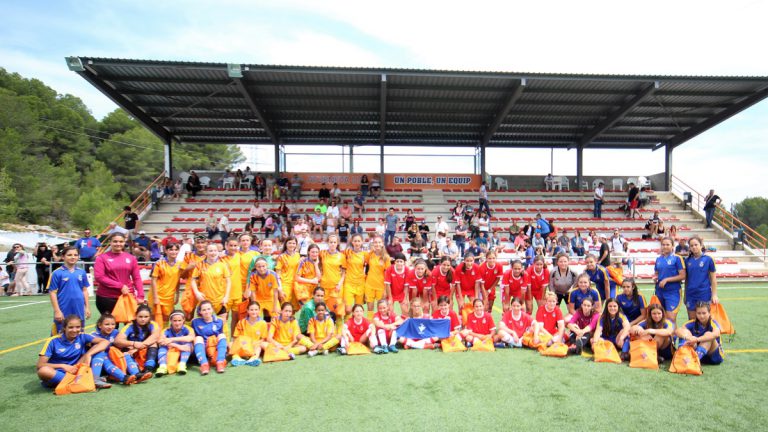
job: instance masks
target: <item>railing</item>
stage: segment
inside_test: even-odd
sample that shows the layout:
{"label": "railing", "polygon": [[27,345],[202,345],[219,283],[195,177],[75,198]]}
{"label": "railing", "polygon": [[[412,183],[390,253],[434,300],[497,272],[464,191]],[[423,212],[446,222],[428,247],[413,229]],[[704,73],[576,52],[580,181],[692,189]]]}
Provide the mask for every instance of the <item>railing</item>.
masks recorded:
{"label": "railing", "polygon": [[[768,249],[768,240],[763,236],[720,205],[718,205],[713,218],[713,222],[715,222],[732,235],[735,241],[741,242],[746,246],[755,250],[762,250],[762,257],[765,262]],[[691,194],[691,206],[693,210],[701,214],[705,213],[703,209],[706,202],[705,196],[701,194],[673,174],[670,191],[676,194],[683,199],[685,191]]]}
{"label": "railing", "polygon": [[[152,197],[151,192],[154,187],[162,191],[162,184],[166,177],[166,172],[164,171],[150,183],[145,190],[136,197],[129,205],[133,212],[140,215],[147,210],[152,203]],[[110,223],[115,223],[119,225],[120,222],[124,217],[127,212],[123,211]],[[99,233],[98,238],[103,238],[107,233],[109,229],[109,224]],[[103,245],[96,254],[101,254],[108,245]]]}

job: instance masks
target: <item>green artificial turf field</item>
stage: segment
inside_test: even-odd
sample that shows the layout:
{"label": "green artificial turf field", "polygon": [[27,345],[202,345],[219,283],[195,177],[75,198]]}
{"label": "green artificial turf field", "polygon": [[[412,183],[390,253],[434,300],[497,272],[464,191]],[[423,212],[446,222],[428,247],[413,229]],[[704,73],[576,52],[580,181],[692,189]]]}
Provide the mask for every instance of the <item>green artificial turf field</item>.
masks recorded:
{"label": "green artificial turf field", "polygon": [[[726,361],[720,366],[704,366],[704,376],[686,376],[667,373],[668,362],[658,371],[631,369],[626,365],[596,364],[586,357],[546,358],[530,350],[500,350],[494,353],[452,353],[408,351],[380,356],[298,358],[291,362],[228,369],[224,375],[199,376],[194,365],[187,376],[170,376],[129,387],[116,386],[96,393],[56,397],[39,385],[34,366],[42,341],[50,327],[51,309],[46,297],[0,298],[0,413],[3,431],[72,430],[220,430],[227,428],[265,430],[330,429],[369,430],[502,430],[506,429],[591,430],[757,430],[768,415],[768,378],[764,366],[768,357],[768,335],[763,327],[768,317],[768,285],[721,286],[720,296],[738,333],[733,339],[725,337]],[[677,323],[686,321],[681,313]]]}

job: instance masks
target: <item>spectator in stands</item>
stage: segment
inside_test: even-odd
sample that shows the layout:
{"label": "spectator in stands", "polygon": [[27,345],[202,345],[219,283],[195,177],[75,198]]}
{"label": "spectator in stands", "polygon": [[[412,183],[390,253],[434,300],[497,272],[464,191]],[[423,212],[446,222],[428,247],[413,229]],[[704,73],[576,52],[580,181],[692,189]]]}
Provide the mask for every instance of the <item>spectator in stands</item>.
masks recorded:
{"label": "spectator in stands", "polygon": [[435,230],[436,234],[440,234],[447,235],[450,229],[447,223],[443,221],[443,217],[440,215],[437,216],[437,221],[435,224]]}
{"label": "spectator in stands", "polygon": [[250,216],[250,222],[252,229],[255,225],[256,221],[259,221],[261,224],[261,228],[263,228],[265,223],[265,213],[264,208],[260,207],[260,203],[256,200],[254,200],[251,207],[249,212]]}
{"label": "spectator in stands", "polygon": [[47,285],[50,274],[50,265],[52,258],[52,253],[45,242],[43,242],[38,244],[35,253],[35,258],[37,263],[36,268],[38,289],[37,290],[38,293],[47,293]]}
{"label": "spectator in stands", "polygon": [[654,211],[654,212],[650,219],[646,222],[645,227],[647,234],[648,238],[655,238],[658,233],[658,227],[661,222],[658,211]]}
{"label": "spectator in stands", "polygon": [[602,218],[602,208],[604,197],[604,183],[600,181],[596,189],[595,187],[593,196],[594,206],[593,213],[593,217],[598,218]]}
{"label": "spectator in stands", "polygon": [[483,181],[479,190],[479,195],[478,199],[479,203],[478,209],[481,213],[484,208],[487,215],[491,218],[491,211],[489,206],[487,189],[485,180]]}
{"label": "spectator in stands", "polygon": [[515,242],[516,238],[520,232],[520,228],[517,223],[516,219],[513,218],[511,224],[508,229],[509,237],[509,241],[513,243]]}
{"label": "spectator in stands", "polygon": [[524,261],[525,265],[526,268],[530,267],[533,263],[536,253],[531,241],[532,240],[526,240],[525,245]]}
{"label": "spectator in stands", "polygon": [[549,235],[552,231],[550,223],[539,213],[536,216],[536,222],[537,232],[541,232],[541,236],[547,243]]}
{"label": "spectator in stands", "polygon": [[240,185],[244,178],[244,175],[241,169],[238,169],[235,174],[234,177],[234,188],[239,190],[240,186]]}
{"label": "spectator in stands", "polygon": [[225,182],[230,181],[234,184],[234,176],[229,169],[226,169],[223,175],[218,179],[217,183],[217,187],[219,188],[223,188]]}
{"label": "spectator in stands", "polygon": [[503,252],[504,246],[501,239],[498,231],[494,231],[489,241],[489,250],[499,253]]}
{"label": "spectator in stands", "polygon": [[464,255],[467,238],[468,230],[464,222],[463,218],[458,218],[457,224],[453,238],[456,245],[459,249],[460,256]]}
{"label": "spectator in stands", "polygon": [[414,223],[410,227],[406,232],[406,237],[409,242],[413,242],[417,237],[421,241],[421,237],[418,230],[418,225]]}
{"label": "spectator in stands", "polygon": [[202,190],[201,182],[199,177],[194,171],[190,171],[190,175],[187,181],[186,185],[187,191],[191,194],[193,198],[197,196],[195,195]]}
{"label": "spectator in stands", "polygon": [[125,228],[121,227],[114,222],[111,222],[108,226],[107,232],[106,234],[107,236],[111,236],[113,234],[119,234],[123,235],[127,240],[129,232]]}
{"label": "spectator in stands", "polygon": [[325,216],[318,207],[315,207],[314,213],[311,217],[311,230],[312,234],[319,234],[322,239],[323,229],[325,221]]}
{"label": "spectator in stands", "polygon": [[339,210],[339,216],[349,221],[352,217],[352,209],[347,201],[344,201],[340,209]]}
{"label": "spectator in stands", "polygon": [[[299,200],[301,197],[302,181],[298,174],[294,174],[290,182],[290,192],[291,198],[294,202]],[[330,198],[330,194],[328,194],[328,198]]]}
{"label": "spectator in stands", "polygon": [[341,243],[346,243],[350,235],[350,227],[345,217],[340,217],[339,224],[337,230],[339,239]]}
{"label": "spectator in stands", "polygon": [[481,255],[482,251],[477,242],[477,240],[473,239],[469,241],[469,246],[467,247],[463,256],[464,257],[468,256],[470,254],[473,256],[479,257]]}
{"label": "spectator in stands", "polygon": [[319,211],[320,213],[324,215],[327,211],[328,207],[327,201],[323,200],[319,200],[321,201],[313,208],[315,212]]}
{"label": "spectator in stands", "polygon": [[478,235],[484,235],[487,239],[489,238],[490,224],[490,216],[481,211],[478,215],[477,222],[478,231]]}
{"label": "spectator in stands", "polygon": [[440,249],[439,254],[439,258],[445,257],[449,257],[451,260],[451,265],[455,267],[458,263],[459,253],[459,249],[453,242],[451,238],[447,238],[444,246]]}
{"label": "spectator in stands", "polygon": [[554,190],[554,176],[550,173],[548,173],[544,180],[545,186],[545,190],[547,191]]}
{"label": "spectator in stands", "polygon": [[418,234],[410,243],[408,251],[408,254],[413,257],[419,257],[427,260],[429,259],[427,255],[428,251],[426,245]]}
{"label": "spectator in stands", "polygon": [[542,232],[536,232],[531,242],[531,246],[532,245],[534,249],[539,248],[546,248],[546,243],[541,233]]}
{"label": "spectator in stands", "polygon": [[331,193],[330,189],[327,188],[326,183],[322,183],[320,188],[318,191],[318,199],[321,201],[329,200],[331,197]]}
{"label": "spectator in stands", "polygon": [[172,197],[170,198],[173,199],[179,200],[181,199],[181,195],[183,191],[184,185],[180,177],[179,177],[173,185]]}
{"label": "spectator in stands", "polygon": [[489,240],[487,236],[487,232],[480,232],[476,240],[477,245],[481,250],[482,251],[481,255],[485,254],[489,249]]}
{"label": "spectator in stands", "polygon": [[678,241],[679,239],[678,229],[677,229],[676,225],[671,225],[668,230],[665,231],[665,236],[668,237],[672,238],[674,241]]}
{"label": "spectator in stands", "polygon": [[365,210],[364,205],[365,201],[365,197],[363,196],[362,192],[358,191],[354,200],[354,201],[353,205],[354,209],[357,213],[357,218],[362,218],[362,212]]}
{"label": "spectator in stands", "polygon": [[705,213],[706,224],[705,228],[711,228],[713,218],[718,205],[722,202],[721,198],[717,195],[716,196],[715,192],[712,188],[704,199],[705,203],[703,209]]}
{"label": "spectator in stands", "polygon": [[266,190],[266,180],[261,173],[257,173],[253,179],[253,189],[255,194],[255,198],[261,200],[265,199]]}
{"label": "spectator in stands", "polygon": [[138,236],[134,239],[133,246],[133,254],[138,260],[146,262],[146,261],[150,261],[150,253],[151,239],[147,236],[145,231],[142,230],[138,232]]}
{"label": "spectator in stands", "polygon": [[386,232],[386,222],[384,218],[379,218],[378,220],[378,224],[375,228],[375,232],[377,236],[379,236],[383,238]]}
{"label": "spectator in stands", "polygon": [[639,205],[639,194],[640,190],[632,181],[628,185],[627,208],[627,217],[631,218],[635,218],[635,215],[642,217],[638,209]]}
{"label": "spectator in stands", "polygon": [[338,183],[333,183],[333,186],[330,192],[331,196],[331,198],[336,200],[337,202],[341,202],[341,196],[342,192],[338,185]]}
{"label": "spectator in stands", "polygon": [[279,188],[280,196],[286,199],[289,197],[289,192],[291,183],[286,173],[282,173],[277,180],[277,184]]}
{"label": "spectator in stands", "polygon": [[610,251],[610,247],[607,239],[603,234],[598,237],[600,245],[598,263],[604,267],[610,266],[611,260]]}
{"label": "spectator in stands", "polygon": [[586,252],[585,242],[581,234],[579,229],[576,229],[574,237],[571,240],[571,251],[573,255],[580,256],[585,256]]}
{"label": "spectator in stands", "polygon": [[600,248],[601,244],[597,235],[591,230],[591,236],[588,237],[589,241],[587,244],[587,250],[588,254],[592,254],[596,256],[600,256]]}
{"label": "spectator in stands", "polygon": [[207,235],[209,240],[213,239],[218,233],[218,220],[215,216],[213,211],[209,211],[209,214],[205,221],[205,227]]}
{"label": "spectator in stands", "polygon": [[527,235],[526,237],[523,233],[522,235],[522,228],[521,230],[515,238],[513,245],[514,249],[519,249],[520,247],[525,245],[526,240],[528,240]]}
{"label": "spectator in stands", "polygon": [[558,247],[563,251],[561,252],[569,255],[572,254],[571,240],[568,236],[568,233],[566,229],[563,229],[559,237],[557,237],[556,243]]}
{"label": "spectator in stands", "polygon": [[390,244],[388,244],[385,248],[390,257],[403,253],[403,248],[401,244],[400,238],[395,235],[394,234]]}
{"label": "spectator in stands", "polygon": [[[164,250],[165,249],[167,248],[169,244],[174,243],[178,244],[182,243],[169,232],[167,232],[166,236],[161,239],[160,242]],[[187,234],[182,234],[182,239],[185,241],[187,238]],[[179,258],[183,259],[183,255]]]}
{"label": "spectator in stands", "polygon": [[135,236],[135,230],[138,229],[139,223],[139,216],[134,212],[132,210],[130,206],[124,206],[124,226],[128,233],[128,240],[132,241]]}
{"label": "spectator in stands", "polygon": [[166,177],[163,182],[163,197],[168,199],[172,198],[174,185],[172,179],[167,177]]}
{"label": "spectator in stands", "polygon": [[357,234],[362,236],[364,232],[363,228],[360,224],[360,220],[354,220],[353,225],[350,229],[350,236],[353,236]]}
{"label": "spectator in stands", "polygon": [[75,244],[75,246],[79,252],[81,261],[86,262],[85,267],[86,274],[90,271],[92,264],[91,262],[95,259],[96,254],[101,245],[100,241],[94,236],[92,236],[90,228],[85,228],[83,235]]}
{"label": "spectator in stands", "polygon": [[103,253],[96,258],[94,269],[94,278],[97,286],[96,295],[96,306],[101,314],[111,313],[120,294],[134,294],[138,302],[143,303],[145,298],[143,283],[136,258],[125,251],[126,241],[125,235],[116,232],[109,237],[110,251]]}
{"label": "spectator in stands", "polygon": [[622,254],[624,252],[627,241],[620,233],[619,230],[614,230],[612,236],[610,240],[610,248],[611,252]]}
{"label": "spectator in stands", "polygon": [[[440,248],[437,243],[438,242],[434,240],[430,242],[428,250],[428,254],[429,262],[433,265],[439,262],[440,258]],[[411,259],[413,260],[414,258],[412,255]]]}
{"label": "spectator in stands", "polygon": [[416,221],[416,219],[412,209],[408,209],[406,213],[406,215],[404,219],[405,225],[405,232],[409,231],[412,225],[415,225]]}
{"label": "spectator in stands", "polygon": [[525,240],[528,240],[532,239],[537,230],[537,226],[536,219],[534,218],[529,221],[529,223],[524,226],[522,230],[522,234],[523,234]]}
{"label": "spectator in stands", "polygon": [[[397,226],[399,219],[395,212],[394,208],[390,207],[388,213],[385,217],[386,227],[385,231],[384,238],[385,245],[389,245],[392,241],[395,236],[397,230]],[[394,254],[390,254],[390,256],[394,256]]]}
{"label": "spectator in stands", "polygon": [[418,229],[425,243],[428,241],[428,236],[430,231],[428,225],[426,221],[426,219],[425,219],[420,222]]}
{"label": "spectator in stands", "polygon": [[690,251],[687,239],[683,238],[680,238],[676,247],[675,248],[675,254],[681,256],[686,257],[689,255]]}
{"label": "spectator in stands", "polygon": [[226,244],[226,242],[230,234],[231,229],[229,225],[229,212],[225,212],[219,219],[217,227],[218,229],[218,233],[221,239],[222,244]]}
{"label": "spectator in stands", "polygon": [[366,174],[363,174],[360,181],[360,192],[364,198],[368,197],[367,196],[369,191],[369,187],[370,183],[368,178]]}
{"label": "spectator in stands", "polygon": [[458,201],[453,209],[451,210],[452,218],[455,221],[462,220],[464,216],[464,213],[465,209],[464,204],[462,201]]}
{"label": "spectator in stands", "polygon": [[641,208],[645,208],[648,205],[649,201],[649,197],[647,191],[647,187],[644,186],[640,188],[640,191],[638,195],[638,208],[643,209]]}
{"label": "spectator in stands", "polygon": [[370,189],[371,193],[371,196],[377,198],[380,196],[381,192],[381,180],[378,174],[373,174],[371,181]]}

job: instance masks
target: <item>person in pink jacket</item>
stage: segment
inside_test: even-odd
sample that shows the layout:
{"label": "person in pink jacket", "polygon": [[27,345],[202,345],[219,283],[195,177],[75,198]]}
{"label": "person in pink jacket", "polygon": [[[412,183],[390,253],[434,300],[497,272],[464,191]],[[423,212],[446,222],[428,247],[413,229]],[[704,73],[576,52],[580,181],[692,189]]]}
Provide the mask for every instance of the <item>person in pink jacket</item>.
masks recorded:
{"label": "person in pink jacket", "polygon": [[139,303],[145,303],[143,282],[141,278],[138,263],[135,257],[129,253],[124,251],[126,240],[124,234],[114,233],[109,239],[110,251],[99,255],[96,259],[95,264],[96,306],[101,314],[112,312],[118,298],[122,294],[133,294]]}

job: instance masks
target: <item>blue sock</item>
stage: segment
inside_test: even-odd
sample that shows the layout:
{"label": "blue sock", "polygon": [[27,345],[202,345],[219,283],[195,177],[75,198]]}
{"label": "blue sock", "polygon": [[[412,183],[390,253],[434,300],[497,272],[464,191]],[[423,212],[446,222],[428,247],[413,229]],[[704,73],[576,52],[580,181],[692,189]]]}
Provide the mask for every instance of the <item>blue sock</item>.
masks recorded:
{"label": "blue sock", "polygon": [[695,349],[695,350],[700,360],[705,356],[706,356],[707,352],[703,347],[699,346]]}
{"label": "blue sock", "polygon": [[66,374],[63,370],[59,370],[57,369],[55,374],[53,378],[52,378],[47,382],[53,387],[54,387],[60,383],[64,378]]}
{"label": "blue sock", "polygon": [[145,370],[154,370],[157,365],[157,347],[149,347],[147,350],[147,354],[145,364],[144,366]]}
{"label": "blue sock", "polygon": [[115,365],[107,358],[104,363],[104,368],[109,376],[121,382],[126,378],[126,374]]}
{"label": "blue sock", "polygon": [[195,343],[194,345],[194,349],[195,355],[200,365],[208,364],[208,362],[205,349],[205,345],[202,343]]}
{"label": "blue sock", "polygon": [[167,364],[167,358],[168,348],[166,347],[160,347],[158,351],[158,365],[163,366]]}
{"label": "blue sock", "polygon": [[226,360],[227,348],[227,339],[222,337],[218,340],[217,347],[217,362],[220,361],[224,361]]}
{"label": "blue sock", "polygon": [[92,369],[93,375],[96,379],[102,375],[103,366],[107,357],[105,353],[102,352],[97,354],[92,357],[91,365],[90,365]]}
{"label": "blue sock", "polygon": [[137,364],[135,360],[129,355],[126,354],[124,357],[126,361],[128,374],[133,375],[135,375],[139,373],[139,369]]}
{"label": "blue sock", "polygon": [[628,338],[626,338],[622,346],[622,352],[625,353],[629,352],[630,346],[630,339]]}
{"label": "blue sock", "polygon": [[187,363],[189,358],[191,354],[191,352],[185,351],[181,351],[180,353],[180,357],[179,362],[182,363]]}

